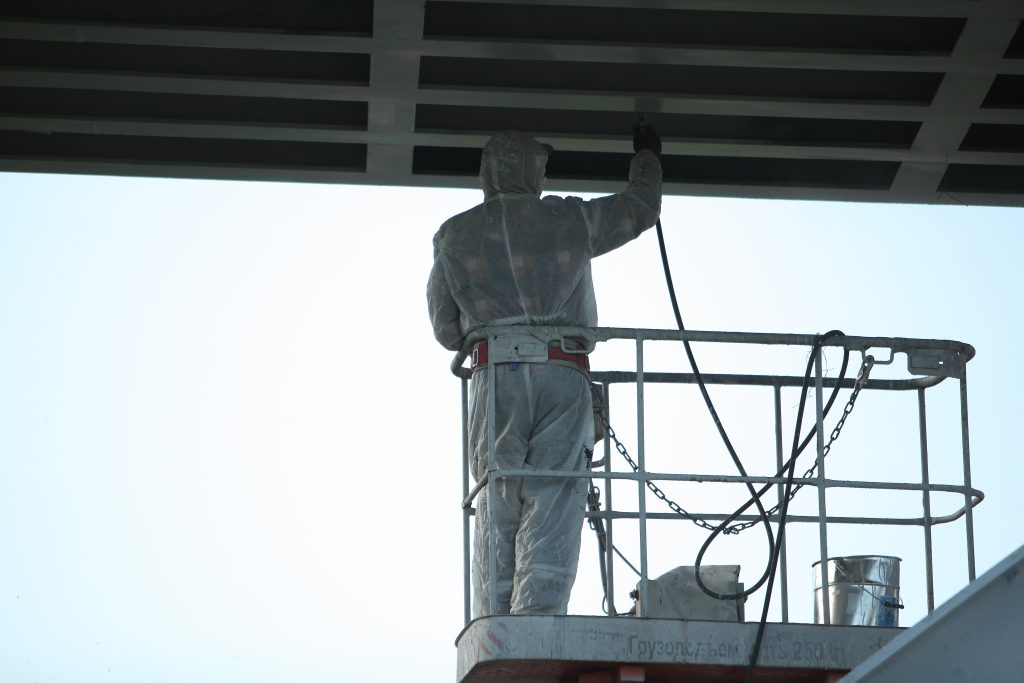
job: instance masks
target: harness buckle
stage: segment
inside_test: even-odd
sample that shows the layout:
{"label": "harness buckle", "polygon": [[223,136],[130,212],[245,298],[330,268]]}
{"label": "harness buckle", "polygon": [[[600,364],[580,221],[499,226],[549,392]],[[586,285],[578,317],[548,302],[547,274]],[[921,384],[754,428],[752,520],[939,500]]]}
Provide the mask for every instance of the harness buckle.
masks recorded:
{"label": "harness buckle", "polygon": [[545,363],[548,359],[548,344],[534,337],[525,335],[506,335],[497,337],[488,345],[488,361],[496,363],[510,362],[527,363]]}

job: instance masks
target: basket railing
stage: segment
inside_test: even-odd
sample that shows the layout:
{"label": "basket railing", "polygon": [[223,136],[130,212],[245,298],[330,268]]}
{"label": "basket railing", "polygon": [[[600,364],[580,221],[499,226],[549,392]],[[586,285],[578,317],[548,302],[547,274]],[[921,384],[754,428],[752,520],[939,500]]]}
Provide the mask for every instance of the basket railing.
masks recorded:
{"label": "basket railing", "polygon": [[[503,326],[482,329],[473,334],[452,361],[452,372],[462,380],[462,451],[464,610],[466,623],[470,622],[471,517],[476,513],[473,504],[479,492],[501,478],[518,477],[584,478],[604,481],[604,509],[586,513],[604,522],[606,574],[604,590],[610,604],[614,595],[614,520],[636,520],[639,540],[638,605],[647,604],[648,570],[647,526],[649,520],[687,519],[676,512],[655,512],[647,509],[648,482],[688,482],[751,485],[775,485],[780,499],[787,477],[647,471],[645,457],[646,384],[695,384],[699,378],[692,372],[656,372],[645,369],[645,346],[652,342],[697,342],[717,344],[812,347],[821,340],[816,335],[538,326]],[[898,355],[906,355],[908,377],[893,379],[824,377],[820,353],[810,379],[817,432],[816,472],[810,477],[795,476],[790,483],[817,489],[817,514],[787,514],[786,523],[817,524],[822,587],[826,585],[829,525],[854,524],[921,527],[923,531],[928,612],[934,609],[933,527],[964,519],[968,581],[975,580],[973,509],[985,496],[971,484],[966,365],[975,354],[972,346],[957,341],[879,337],[835,336],[820,342],[823,347],[844,349],[880,365],[892,365]],[[613,471],[611,439],[603,438],[604,457],[596,460],[604,468],[575,471],[491,468],[479,482],[471,481],[468,414],[471,370],[463,365],[477,341],[497,342],[502,336],[527,334],[543,340],[572,339],[600,349],[601,343],[626,340],[635,344],[635,366],[629,370],[591,369],[591,379],[601,390],[606,411],[610,403],[610,387],[629,384],[635,388],[636,422],[635,471]],[[826,390],[855,388],[859,380],[861,391],[917,392],[921,480],[904,482],[832,479],[826,476],[824,406]],[[928,430],[925,391],[947,380],[959,381],[962,482],[946,484],[929,481]],[[865,491],[915,491],[921,493],[921,515],[912,517],[829,515],[826,492],[835,489],[857,489]],[[782,443],[782,389],[804,387],[805,377],[776,374],[702,374],[705,385],[772,387],[776,436],[776,461],[780,472],[786,459]],[[612,507],[612,481],[636,481],[637,497],[636,510],[617,510]],[[963,498],[962,506],[946,514],[932,514],[932,493],[949,493]],[[690,513],[704,520],[742,522],[762,519],[753,512],[737,515],[730,511]],[[780,582],[783,623],[788,621],[789,603],[786,580]],[[785,537],[780,548],[780,570],[784,578],[788,570]],[[829,624],[828,591],[822,591],[824,624]],[[490,385],[491,416],[498,391],[493,380]],[[490,547],[491,576],[495,576],[495,547]],[[779,523],[779,513],[770,513],[769,521]],[[887,352],[887,358],[875,359],[873,353]],[[477,372],[493,372],[493,363]],[[606,612],[616,614],[612,603]],[[494,448],[493,432],[488,447]]]}

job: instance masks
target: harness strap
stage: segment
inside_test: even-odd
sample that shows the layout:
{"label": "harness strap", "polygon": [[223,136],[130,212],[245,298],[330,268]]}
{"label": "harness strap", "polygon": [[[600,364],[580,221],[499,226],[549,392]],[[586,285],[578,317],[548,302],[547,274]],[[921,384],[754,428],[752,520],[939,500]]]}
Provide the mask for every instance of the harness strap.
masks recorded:
{"label": "harness strap", "polygon": [[[590,373],[589,359],[586,353],[569,353],[558,347],[547,347],[547,360],[552,361],[560,361],[569,364],[589,377]],[[485,340],[475,344],[472,349],[470,370],[474,373],[488,365],[488,344]]]}

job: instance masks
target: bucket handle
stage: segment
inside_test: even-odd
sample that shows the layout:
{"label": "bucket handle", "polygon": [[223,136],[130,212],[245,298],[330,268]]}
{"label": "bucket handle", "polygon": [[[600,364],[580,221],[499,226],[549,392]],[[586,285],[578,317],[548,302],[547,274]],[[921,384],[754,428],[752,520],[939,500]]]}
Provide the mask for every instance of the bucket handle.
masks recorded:
{"label": "bucket handle", "polygon": [[898,602],[893,602],[887,599],[883,596],[879,596],[868,589],[867,593],[874,599],[878,601],[883,607],[891,609],[904,609],[905,607],[900,597],[897,597]]}
{"label": "bucket handle", "polygon": [[878,600],[883,607],[891,609],[904,609],[905,607],[901,599],[903,598],[897,597],[898,602],[893,602],[883,597],[877,596],[869,592],[869,593],[874,599]]}

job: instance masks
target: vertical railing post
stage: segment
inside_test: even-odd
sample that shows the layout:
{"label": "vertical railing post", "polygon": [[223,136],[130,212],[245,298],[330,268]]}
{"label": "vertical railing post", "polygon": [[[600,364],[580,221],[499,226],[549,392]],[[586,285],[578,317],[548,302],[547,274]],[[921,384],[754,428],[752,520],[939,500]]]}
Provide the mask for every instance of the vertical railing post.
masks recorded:
{"label": "vertical railing post", "polygon": [[[607,597],[607,612],[609,616],[616,616],[616,610],[614,602],[614,559],[612,502],[612,480],[609,476],[604,482],[605,494],[605,523],[606,543],[605,554],[606,578],[605,593]],[[607,424],[611,424],[610,409],[610,389],[609,384],[605,383],[602,388],[602,400]],[[604,468],[606,472],[611,472],[611,449],[610,438],[606,432],[604,440]]]}
{"label": "vertical railing post", "polygon": [[969,581],[974,581],[976,577],[973,516],[973,499],[969,489],[972,489],[971,474],[969,436],[967,392],[966,364],[963,365],[963,375],[960,379],[961,428],[964,484],[966,489],[965,493],[966,525],[968,572]]}
{"label": "vertical railing post", "polygon": [[637,418],[638,452],[637,457],[639,478],[637,482],[639,499],[638,506],[641,574],[640,578],[639,601],[640,608],[637,615],[643,617],[649,608],[648,583],[648,569],[646,499],[645,491],[647,478],[645,459],[644,397],[643,336],[639,331],[636,338],[637,390]]}
{"label": "vertical railing post", "polygon": [[929,614],[934,611],[934,583],[932,533],[932,522],[930,502],[930,492],[928,488],[930,484],[928,452],[925,388],[918,388],[919,427],[921,464],[921,479],[923,487],[922,496],[924,523],[924,533],[926,576],[927,610]]}
{"label": "vertical railing post", "polygon": [[[465,501],[469,494],[470,486],[470,465],[468,415],[468,380],[462,377],[461,382],[462,443],[462,500]],[[470,555],[471,551],[470,534],[470,528],[471,506],[467,506],[463,511],[463,561],[464,583],[464,621],[467,625],[471,619],[471,566]]]}
{"label": "vertical railing post", "polygon": [[[787,624],[789,619],[788,570],[787,563],[786,542],[783,534],[779,539],[779,543],[781,578],[780,584],[781,596],[782,622]],[[774,401],[777,472],[781,472],[784,464],[783,453],[783,444],[781,398],[781,385],[775,384],[773,388]],[[778,500],[781,507],[785,486],[780,482],[777,486]]]}
{"label": "vertical railing post", "polygon": [[[489,541],[488,548],[488,567],[490,587],[489,610],[490,614],[497,614],[497,597],[495,588],[497,584],[497,540],[498,526],[495,522],[495,497],[497,485],[496,432],[496,399],[497,365],[493,360],[489,360],[486,370],[488,374],[488,467],[487,500]],[[493,357],[497,337],[491,335],[488,345]]]}
{"label": "vertical railing post", "polygon": [[824,441],[822,361],[823,349],[819,348],[815,356],[815,387],[817,462],[818,521],[819,533],[821,588],[823,617],[825,626],[831,624],[830,607],[830,600],[827,577],[827,562],[828,558],[826,520],[826,502]]}

